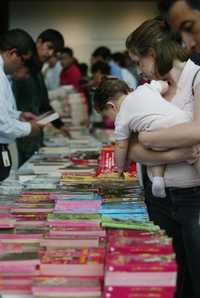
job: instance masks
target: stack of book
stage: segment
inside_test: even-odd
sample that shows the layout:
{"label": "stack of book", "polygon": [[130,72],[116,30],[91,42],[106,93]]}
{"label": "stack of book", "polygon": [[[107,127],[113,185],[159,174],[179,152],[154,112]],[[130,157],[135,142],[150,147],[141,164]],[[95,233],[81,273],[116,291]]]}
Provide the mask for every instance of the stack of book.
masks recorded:
{"label": "stack of book", "polygon": [[176,281],[176,264],[173,252],[171,240],[164,235],[159,231],[124,230],[108,230],[108,243],[107,247],[105,279],[104,298],[109,297],[113,298],[120,297],[149,297],[172,298],[174,293]]}
{"label": "stack of book", "polygon": [[40,260],[37,252],[39,248],[40,239],[41,239],[40,235],[34,236],[31,234],[27,235],[5,234],[1,234],[0,241],[0,281],[1,279],[0,288],[0,293],[4,295],[13,295],[31,294],[33,279],[35,276],[39,275]]}
{"label": "stack of book", "polygon": [[15,221],[15,217],[11,214],[11,209],[15,201],[15,197],[9,196],[2,196],[1,194],[0,199],[0,233],[1,233],[5,231],[11,231],[14,229],[16,220]]}
{"label": "stack of book", "polygon": [[17,197],[16,201],[11,210],[12,215],[16,218],[16,233],[39,233],[44,234],[48,231],[48,227],[46,223],[48,214],[53,212],[54,208],[54,201],[49,192],[24,192],[18,197]]}
{"label": "stack of book", "polygon": [[101,222],[101,217],[96,213],[101,204],[100,200],[65,201],[62,200],[60,203],[59,199],[56,203],[54,213],[48,215],[48,223],[50,227],[49,235],[57,237],[61,236],[64,237],[70,236],[74,236],[79,237],[84,235],[87,240],[87,237],[95,237],[93,238],[105,237],[105,230],[102,229],[100,224]]}

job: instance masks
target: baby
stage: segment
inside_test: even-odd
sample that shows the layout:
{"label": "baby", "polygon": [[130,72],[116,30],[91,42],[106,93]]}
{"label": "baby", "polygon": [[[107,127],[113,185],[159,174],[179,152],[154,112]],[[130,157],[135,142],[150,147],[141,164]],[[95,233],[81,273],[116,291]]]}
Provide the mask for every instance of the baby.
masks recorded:
{"label": "baby", "polygon": [[[164,94],[168,88],[167,82],[163,81],[153,81],[149,84],[145,84],[138,87],[133,93],[124,82],[114,78],[110,78],[102,81],[102,82],[97,89],[94,96],[94,101],[97,111],[112,118],[115,123],[115,135],[116,143],[115,156],[119,174],[121,175],[125,169],[128,150],[129,137],[131,133],[139,133],[143,131],[151,131],[169,127],[181,123],[191,121],[192,117],[190,113],[183,111],[163,98],[161,94]],[[165,166],[151,166],[151,173],[153,178],[152,183],[152,192],[155,197],[166,197],[164,176]],[[154,150],[159,150],[159,148],[151,148]],[[197,168],[198,170],[198,163],[195,163]]]}

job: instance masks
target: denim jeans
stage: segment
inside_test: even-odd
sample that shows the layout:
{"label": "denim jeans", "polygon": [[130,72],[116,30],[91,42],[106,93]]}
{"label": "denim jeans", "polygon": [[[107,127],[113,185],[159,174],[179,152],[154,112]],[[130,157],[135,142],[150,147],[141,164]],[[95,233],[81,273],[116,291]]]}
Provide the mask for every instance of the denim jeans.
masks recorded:
{"label": "denim jeans", "polygon": [[176,254],[176,259],[178,267],[177,282],[175,298],[200,298],[200,187],[184,188],[166,188],[167,198],[157,198],[152,195],[151,187],[152,185],[150,181],[146,181],[145,186],[145,200],[149,214],[150,219],[156,224],[160,226],[160,228],[165,230],[168,236],[172,237],[174,250]]}

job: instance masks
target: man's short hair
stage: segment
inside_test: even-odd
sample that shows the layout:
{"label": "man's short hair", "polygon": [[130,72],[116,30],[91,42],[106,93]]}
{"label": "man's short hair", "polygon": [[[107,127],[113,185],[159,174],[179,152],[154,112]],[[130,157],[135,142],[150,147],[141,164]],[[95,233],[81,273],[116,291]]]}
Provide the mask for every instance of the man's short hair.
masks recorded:
{"label": "man's short hair", "polygon": [[92,56],[95,57],[100,57],[105,61],[109,60],[111,56],[111,52],[110,49],[104,46],[100,46],[102,47],[98,47],[93,53]]}
{"label": "man's short hair", "polygon": [[29,53],[27,52],[32,52],[34,55],[36,51],[35,43],[31,36],[25,31],[21,29],[11,29],[13,30],[8,30],[6,33],[1,35],[0,38],[0,50],[3,52],[14,49],[16,49],[20,55],[23,55]]}
{"label": "man's short hair", "polygon": [[60,54],[66,54],[70,56],[71,57],[73,57],[74,54],[72,49],[68,47],[63,48],[60,52]]}
{"label": "man's short hair", "polygon": [[38,39],[41,39],[43,43],[44,42],[51,42],[53,46],[54,51],[56,52],[60,52],[64,46],[64,40],[63,36],[59,31],[52,29],[48,29],[44,31],[38,36]]}

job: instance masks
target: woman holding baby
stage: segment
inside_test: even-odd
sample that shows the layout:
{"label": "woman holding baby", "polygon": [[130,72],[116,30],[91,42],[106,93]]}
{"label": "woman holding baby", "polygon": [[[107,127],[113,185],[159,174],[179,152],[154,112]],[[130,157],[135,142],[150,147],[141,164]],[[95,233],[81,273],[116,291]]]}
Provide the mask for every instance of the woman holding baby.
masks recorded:
{"label": "woman holding baby", "polygon": [[[150,171],[149,176],[145,184],[145,198],[150,217],[152,221],[166,231],[168,235],[172,237],[177,260],[178,267],[177,288],[175,297],[187,298],[192,297],[200,298],[200,284],[199,280],[200,276],[200,176],[196,168],[193,163],[186,160],[192,158],[192,146],[200,144],[200,68],[189,59],[185,50],[180,48],[178,37],[173,35],[162,20],[154,19],[145,22],[132,33],[128,37],[126,43],[130,56],[138,65],[138,67],[143,74],[151,80],[164,80],[168,82],[169,88],[163,96],[167,100],[181,109],[192,114],[192,121],[188,123],[179,124],[175,126],[152,132],[144,132],[139,134],[137,138],[133,138],[129,153],[129,158],[140,162],[148,167],[158,164],[166,164],[164,175],[166,198],[153,197]],[[196,157],[198,157],[198,146],[195,146]],[[157,148],[162,151],[155,151],[150,148]]]}

